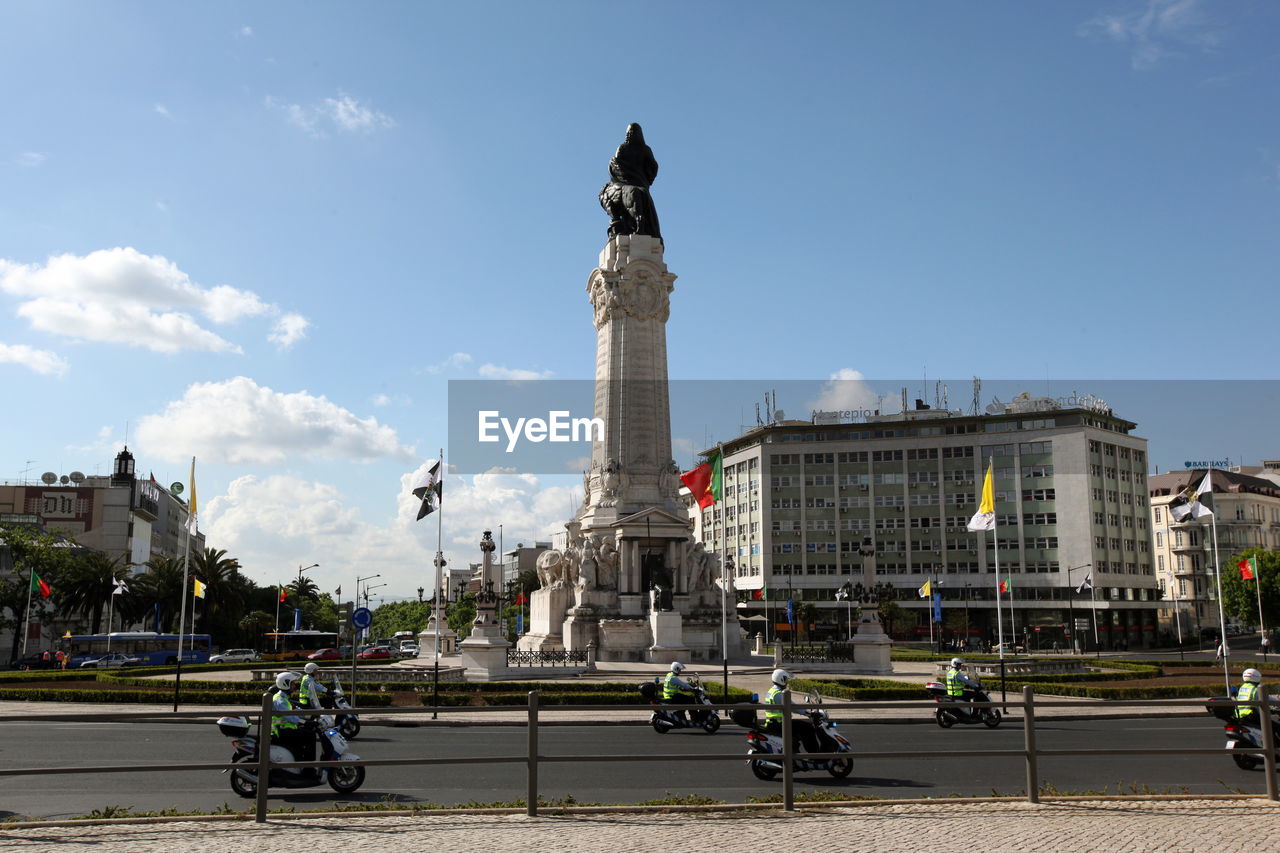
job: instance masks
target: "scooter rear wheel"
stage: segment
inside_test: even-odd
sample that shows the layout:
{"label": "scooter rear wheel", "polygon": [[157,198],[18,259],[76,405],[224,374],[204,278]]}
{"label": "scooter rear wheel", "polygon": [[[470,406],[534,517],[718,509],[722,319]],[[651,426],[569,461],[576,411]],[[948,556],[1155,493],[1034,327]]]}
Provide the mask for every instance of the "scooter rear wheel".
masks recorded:
{"label": "scooter rear wheel", "polygon": [[230,779],[230,787],[237,795],[243,798],[255,798],[257,794],[257,785],[255,781],[245,778],[239,769],[232,769]]}
{"label": "scooter rear wheel", "polygon": [[665,734],[672,728],[671,724],[660,718],[655,718],[652,722],[652,726],[655,731],[660,734]]}
{"label": "scooter rear wheel", "polygon": [[953,717],[943,709],[938,709],[935,713],[935,718],[938,725],[946,730],[950,728],[956,723]]}
{"label": "scooter rear wheel", "polygon": [[1247,770],[1253,770],[1257,768],[1262,760],[1253,755],[1233,754],[1232,759],[1240,769]]}
{"label": "scooter rear wheel", "polygon": [[757,760],[750,760],[749,763],[752,773],[759,779],[765,781],[771,781],[776,777],[779,771],[773,768],[765,766],[764,762]]}
{"label": "scooter rear wheel", "polygon": [[851,758],[839,758],[831,761],[827,771],[835,778],[839,779],[848,777],[851,773],[853,768],[853,762]]}
{"label": "scooter rear wheel", "polygon": [[360,732],[361,726],[358,720],[348,715],[342,726],[340,732],[345,739],[349,740],[355,738]]}
{"label": "scooter rear wheel", "polygon": [[1001,712],[995,708],[985,709],[983,716],[983,723],[990,728],[994,728],[998,726],[1001,721]]}

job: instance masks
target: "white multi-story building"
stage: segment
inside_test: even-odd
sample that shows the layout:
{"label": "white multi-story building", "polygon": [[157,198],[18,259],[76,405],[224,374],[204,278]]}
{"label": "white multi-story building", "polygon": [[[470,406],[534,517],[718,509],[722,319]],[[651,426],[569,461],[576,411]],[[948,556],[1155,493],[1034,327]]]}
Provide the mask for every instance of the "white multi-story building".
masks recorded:
{"label": "white multi-story building", "polygon": [[1190,485],[1199,486],[1205,475],[1204,467],[1156,475],[1150,478],[1150,496],[1154,554],[1158,584],[1165,592],[1160,613],[1161,625],[1183,639],[1198,638],[1203,628],[1217,630],[1219,616],[1217,608],[1212,523],[1216,518],[1218,559],[1226,571],[1233,565],[1232,556],[1247,548],[1280,549],[1280,483],[1268,478],[1229,470],[1213,470],[1211,477],[1213,516],[1179,522],[1169,513],[1168,504]]}
{"label": "white multi-story building", "polygon": [[[1097,614],[1098,640],[1104,648],[1147,646],[1156,641],[1158,597],[1149,526],[1146,440],[1131,433],[1136,426],[1105,409],[1065,408],[1023,395],[997,415],[967,415],[924,408],[856,423],[789,421],[758,427],[724,444],[724,502],[727,551],[735,561],[740,617],[760,616],[784,633],[786,600],[813,602],[838,637],[847,616],[834,594],[843,584],[862,581],[864,565],[872,583],[892,585],[908,615],[907,635],[928,637],[930,606],[915,593],[928,579],[943,596],[944,624],[952,626],[948,634],[996,640],[996,584],[1006,578],[1012,588],[1013,616],[1007,595],[1002,597],[1005,636],[1042,648],[1076,643],[1093,648],[1093,614]],[[997,525],[995,533],[970,533],[965,526],[976,511],[988,463],[993,464]],[[720,549],[720,504],[694,514],[709,550]],[[1087,577],[1095,589],[1076,593]]]}

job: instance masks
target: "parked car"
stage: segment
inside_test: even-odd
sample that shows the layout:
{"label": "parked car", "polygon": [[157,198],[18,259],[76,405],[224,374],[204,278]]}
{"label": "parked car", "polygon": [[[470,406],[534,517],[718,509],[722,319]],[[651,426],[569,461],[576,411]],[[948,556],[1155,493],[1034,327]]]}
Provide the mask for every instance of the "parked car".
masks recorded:
{"label": "parked car", "polygon": [[16,670],[28,670],[51,669],[57,667],[58,663],[51,658],[45,659],[43,653],[35,653],[15,660],[10,664],[10,668]]}
{"label": "parked car", "polygon": [[358,659],[363,661],[374,660],[391,660],[392,656],[390,650],[384,646],[371,646],[360,652],[357,656]]}
{"label": "parked car", "polygon": [[80,664],[80,668],[115,668],[142,665],[142,659],[116,652],[112,652],[94,659],[85,661]]}
{"label": "parked car", "polygon": [[420,652],[420,648],[416,643],[408,642],[402,642],[398,650],[399,656],[403,658],[415,658],[419,656]]}
{"label": "parked car", "polygon": [[225,651],[214,655],[209,658],[209,663],[253,662],[261,659],[259,654],[253,649],[229,649]]}
{"label": "parked car", "polygon": [[342,655],[337,648],[323,648],[307,656],[308,660],[317,661],[342,660]]}

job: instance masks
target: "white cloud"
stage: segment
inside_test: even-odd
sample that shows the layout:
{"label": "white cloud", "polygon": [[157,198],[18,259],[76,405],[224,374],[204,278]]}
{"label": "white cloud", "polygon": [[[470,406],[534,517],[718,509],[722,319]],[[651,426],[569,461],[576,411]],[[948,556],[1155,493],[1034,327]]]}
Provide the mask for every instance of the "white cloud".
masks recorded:
{"label": "white cloud", "polygon": [[[880,396],[868,385],[860,371],[850,368],[842,368],[831,374],[830,379],[823,387],[818,398],[808,404],[810,409],[822,411],[873,411],[880,408]],[[798,417],[808,417],[810,413],[806,412]]]}
{"label": "white cloud", "polygon": [[54,352],[36,349],[24,344],[9,345],[0,343],[0,363],[9,363],[21,365],[39,374],[64,376],[69,368],[68,363]]}
{"label": "white cloud", "polygon": [[389,395],[385,393],[377,393],[371,399],[372,406],[383,407],[394,405],[403,407],[409,405],[412,401],[408,395],[401,393],[397,393],[393,395]]}
{"label": "white cloud", "polygon": [[306,330],[311,324],[307,319],[296,313],[288,313],[279,318],[274,325],[272,332],[268,335],[268,339],[275,343],[280,350],[290,349],[295,343],[306,336]]}
{"label": "white cloud", "polygon": [[1167,57],[1177,55],[1181,47],[1192,47],[1202,50],[1214,49],[1221,42],[1218,32],[1208,21],[1202,0],[1144,0],[1129,3],[1126,10],[1117,14],[1101,14],[1078,27],[1078,35],[1089,37],[1102,37],[1128,46],[1132,49],[1131,64],[1135,70],[1149,70]]}
{"label": "white cloud", "polygon": [[521,380],[546,379],[554,375],[553,371],[542,371],[513,368],[490,364],[484,364],[478,370],[479,375],[484,378],[492,379]]}
{"label": "white cloud", "polygon": [[[416,477],[430,462],[419,468],[387,483],[388,504],[395,512],[379,524],[363,519],[335,486],[287,475],[241,477],[230,484],[226,495],[216,496],[203,506],[202,527],[211,540],[241,561],[247,573],[261,583],[281,582],[281,567],[318,562],[322,565],[309,573],[325,591],[341,586],[347,598],[351,596],[355,565],[361,575],[380,574],[387,598],[414,597],[419,585],[431,589],[435,578],[431,559],[437,545],[434,515],[422,522],[415,522],[419,502],[409,492]],[[545,487],[534,477],[491,472],[471,479],[449,476],[443,486],[448,516],[443,550],[450,566],[479,561],[478,544],[483,530],[492,529],[496,538],[498,519],[505,525],[507,545],[547,538],[561,529],[570,511],[571,490],[562,486]]]}
{"label": "white cloud", "polygon": [[109,425],[102,425],[98,430],[93,440],[86,445],[67,445],[66,450],[85,455],[92,455],[102,459],[112,459],[124,444],[122,439],[116,438],[114,428]]}
{"label": "white cloud", "polygon": [[242,26],[238,32],[238,36],[242,38],[248,38],[253,36],[254,32],[251,26],[246,25]]}
{"label": "white cloud", "polygon": [[473,361],[473,357],[469,354],[461,352],[456,352],[441,362],[421,368],[426,372],[432,374],[438,374],[446,370],[459,369]]}
{"label": "white cloud", "polygon": [[67,254],[49,258],[46,263],[25,265],[0,258],[0,289],[24,300],[17,310],[34,328],[77,340],[126,344],[161,352],[192,350],[219,352],[241,352],[240,347],[202,326],[191,314],[197,312],[215,324],[226,324],[250,317],[279,314],[280,308],[262,301],[255,293],[223,285],[206,288],[194,283],[187,274],[163,256],[148,256],[130,247],[94,251],[83,257]]}
{"label": "white cloud", "polygon": [[170,112],[163,104],[155,103],[153,108],[156,113],[166,118],[173,118]]}
{"label": "white cloud", "polygon": [[385,457],[409,460],[414,450],[401,444],[394,429],[378,423],[375,417],[362,418],[322,397],[303,392],[279,393],[241,376],[222,382],[198,383],[189,386],[180,400],[170,402],[162,413],[143,417],[137,431],[138,444],[148,453],[173,462],[194,454],[211,462],[244,463],[279,463],[287,458],[318,457],[365,461]]}
{"label": "white cloud", "polygon": [[42,165],[47,159],[47,155],[37,152],[22,152],[15,158],[14,162],[18,165],[28,167],[36,167]]}
{"label": "white cloud", "polygon": [[363,104],[356,98],[340,90],[336,97],[326,97],[319,102],[308,106],[282,102],[270,96],[264,101],[269,108],[281,110],[289,121],[317,138],[325,136],[327,131],[369,134],[381,129],[396,127],[396,121],[384,113]]}

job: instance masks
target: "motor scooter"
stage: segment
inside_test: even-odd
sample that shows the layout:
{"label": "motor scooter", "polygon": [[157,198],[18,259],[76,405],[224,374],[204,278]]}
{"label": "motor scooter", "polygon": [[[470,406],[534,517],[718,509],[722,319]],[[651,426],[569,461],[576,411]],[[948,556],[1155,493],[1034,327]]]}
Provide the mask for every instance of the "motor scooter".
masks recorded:
{"label": "motor scooter", "polygon": [[[268,787],[292,788],[307,788],[327,785],[340,794],[350,794],[359,789],[365,780],[365,766],[346,764],[360,757],[348,751],[346,742],[328,715],[316,715],[319,722],[306,724],[307,728],[326,738],[332,750],[332,765],[318,768],[271,767]],[[245,716],[225,716],[217,720],[218,729],[230,739],[235,750],[231,761],[245,766],[222,772],[230,772],[230,786],[240,797],[253,798],[257,793],[258,738],[250,733],[252,725]],[[298,760],[289,749],[278,744],[270,744],[270,758],[272,763],[286,763]]]}
{"label": "motor scooter", "polygon": [[976,689],[966,688],[965,693],[959,700],[948,695],[946,685],[937,681],[925,684],[926,691],[939,705],[935,712],[935,720],[940,727],[949,728],[958,723],[967,725],[981,723],[991,728],[998,726],[1002,718],[999,709],[992,707],[985,708],[965,707],[969,702],[991,702],[990,697],[980,687]]}
{"label": "motor scooter", "polygon": [[[729,716],[735,723],[748,729],[748,756],[774,756],[770,758],[752,757],[747,760],[752,773],[761,780],[772,780],[784,769],[782,763],[783,743],[780,735],[765,732],[753,709],[744,708],[731,711]],[[822,753],[851,753],[852,749],[848,740],[834,730],[838,726],[820,706],[822,698],[806,695],[804,706],[793,706],[794,711],[805,715],[813,725]],[[827,759],[793,758],[793,771],[827,770],[834,778],[846,778],[853,770],[852,756]]]}
{"label": "motor scooter", "polygon": [[698,676],[692,673],[687,680],[694,690],[694,700],[692,704],[664,704],[660,697],[662,686],[656,677],[654,681],[641,683],[638,688],[642,697],[655,707],[649,722],[657,733],[664,734],[676,728],[700,728],[709,734],[713,734],[719,729],[721,722],[716,709],[699,707],[713,704],[700,685]]}
{"label": "motor scooter", "polygon": [[[1234,697],[1213,697],[1205,706],[1208,712],[1224,722],[1224,733],[1227,739],[1225,748],[1232,750],[1231,758],[1241,770],[1254,770],[1264,763],[1262,754],[1235,752],[1235,750],[1263,750],[1263,733],[1256,713],[1241,719],[1235,715],[1239,706],[1233,705]],[[1277,749],[1276,758],[1280,763],[1280,725],[1277,724],[1275,715],[1272,715],[1271,723]]]}
{"label": "motor scooter", "polygon": [[342,736],[348,740],[354,739],[361,732],[361,725],[357,714],[349,713],[351,706],[344,694],[339,680],[335,674],[331,689],[320,697],[322,707],[338,712],[334,716],[334,723]]}

